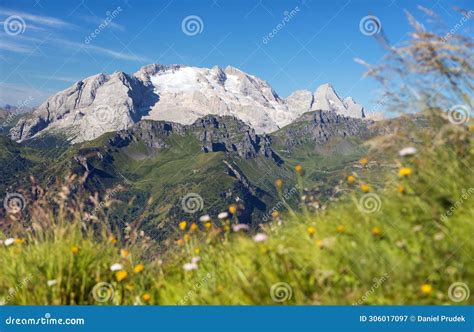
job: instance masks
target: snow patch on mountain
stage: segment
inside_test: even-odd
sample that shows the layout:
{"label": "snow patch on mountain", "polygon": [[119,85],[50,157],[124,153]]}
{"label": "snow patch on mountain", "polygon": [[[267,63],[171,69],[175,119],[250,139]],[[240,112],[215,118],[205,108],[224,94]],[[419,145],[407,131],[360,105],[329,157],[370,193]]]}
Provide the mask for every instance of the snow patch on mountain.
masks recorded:
{"label": "snow patch on mountain", "polygon": [[332,111],[341,115],[358,118],[365,117],[363,108],[350,97],[341,100],[330,84],[321,85],[314,93],[306,90],[298,90],[285,99],[280,98],[266,81],[230,66],[223,69],[217,66],[209,69],[176,65],[167,66],[154,64],[143,67],[133,75],[117,72],[111,75],[99,74],[78,82],[71,87],[52,96],[35,111],[19,121],[10,132],[11,139],[22,141],[45,132],[51,132],[65,135],[73,143],[92,140],[105,133],[128,128],[142,119],[164,120],[184,124],[192,124],[199,118],[209,114],[222,116],[229,115],[236,117],[254,128],[257,133],[269,133],[289,124],[305,112],[317,110]]}

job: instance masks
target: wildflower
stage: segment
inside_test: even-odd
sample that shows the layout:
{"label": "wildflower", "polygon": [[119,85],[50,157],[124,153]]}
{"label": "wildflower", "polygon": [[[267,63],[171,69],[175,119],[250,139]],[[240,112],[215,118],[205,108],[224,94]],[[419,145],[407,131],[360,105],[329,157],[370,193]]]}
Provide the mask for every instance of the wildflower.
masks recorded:
{"label": "wildflower", "polygon": [[195,248],[194,251],[195,254],[199,254],[200,253],[200,249],[199,248]]}
{"label": "wildflower", "polygon": [[193,264],[198,264],[196,263],[200,262],[201,258],[198,256],[194,256],[196,257],[193,257],[191,261]]}
{"label": "wildflower", "polygon": [[346,228],[345,227],[344,225],[339,225],[336,227],[336,231],[339,233],[344,233]]}
{"label": "wildflower", "polygon": [[362,191],[362,192],[367,193],[370,191],[370,186],[366,184],[362,184],[361,183],[360,188]]}
{"label": "wildflower", "polygon": [[249,230],[249,226],[245,224],[236,224],[238,225],[233,225],[232,228],[234,232],[238,232],[242,230],[248,231]]}
{"label": "wildflower", "polygon": [[223,229],[224,229],[225,232],[229,232],[230,230],[230,226],[228,225],[224,225]]}
{"label": "wildflower", "polygon": [[118,271],[115,276],[117,281],[120,282],[126,279],[128,275],[129,274],[125,271]]}
{"label": "wildflower", "polygon": [[299,164],[295,166],[295,170],[297,174],[298,172],[298,174],[302,172],[302,166]]}
{"label": "wildflower", "polygon": [[5,246],[9,246],[15,243],[15,239],[13,238],[9,238],[5,240],[4,243]]}
{"label": "wildflower", "polygon": [[133,284],[129,283],[125,285],[125,288],[130,291],[132,291],[136,288],[135,287]]}
{"label": "wildflower", "polygon": [[112,271],[119,271],[123,269],[123,265],[119,263],[116,263],[114,264],[110,267],[111,272]]}
{"label": "wildflower", "polygon": [[210,229],[212,227],[212,223],[208,222],[204,224],[204,225],[206,229]]}
{"label": "wildflower", "polygon": [[204,215],[200,217],[199,221],[202,222],[209,222],[211,219],[209,215]]}
{"label": "wildflower", "polygon": [[399,185],[397,189],[398,192],[402,194],[404,194],[406,192],[405,188],[401,185]]}
{"label": "wildflower", "polygon": [[354,184],[356,180],[355,176],[351,175],[350,174],[347,178],[348,185],[349,184]]}
{"label": "wildflower", "polygon": [[186,221],[181,221],[179,224],[179,229],[184,231],[186,229],[187,223]]}
{"label": "wildflower", "polygon": [[253,238],[254,241],[257,242],[262,242],[267,240],[267,238],[268,238],[266,234],[262,233],[257,233]]}
{"label": "wildflower", "polygon": [[231,214],[235,214],[237,211],[237,206],[234,204],[233,204],[229,206],[229,211]]}
{"label": "wildflower", "polygon": [[109,236],[109,242],[113,243],[111,244],[116,244],[117,243],[117,239],[114,237],[113,236]]}
{"label": "wildflower", "polygon": [[275,186],[279,189],[281,189],[283,185],[283,181],[281,179],[277,179],[275,182]]}
{"label": "wildflower", "polygon": [[197,230],[198,229],[198,225],[196,223],[192,223],[190,227],[190,230],[193,231]]}
{"label": "wildflower", "polygon": [[380,236],[382,233],[381,229],[379,227],[375,226],[374,228],[373,226],[371,233],[372,231],[372,235],[376,236]]}
{"label": "wildflower", "polygon": [[176,242],[176,243],[178,246],[182,246],[184,243],[183,239],[178,239]]}
{"label": "wildflower", "polygon": [[316,232],[316,228],[312,226],[309,226],[307,229],[307,233],[311,236],[313,236]]}
{"label": "wildflower", "polygon": [[135,266],[133,270],[134,270],[135,273],[140,273],[144,270],[144,266],[143,264],[139,264]]}
{"label": "wildflower", "polygon": [[277,219],[280,215],[278,211],[273,211],[272,214],[271,214],[274,219]]}
{"label": "wildflower", "polygon": [[317,239],[316,244],[320,249],[323,249],[324,247],[324,241],[320,240],[318,240]]}
{"label": "wildflower", "polygon": [[142,298],[144,302],[149,302],[151,299],[151,295],[147,293],[146,293],[142,295]]}
{"label": "wildflower", "polygon": [[50,287],[51,287],[57,284],[57,280],[55,279],[51,279],[53,280],[48,280],[47,282],[47,286]]}
{"label": "wildflower", "polygon": [[470,131],[474,131],[474,125],[469,125],[469,129]]}
{"label": "wildflower", "polygon": [[228,212],[222,212],[218,214],[218,219],[223,220],[223,219],[227,219],[229,215]]}
{"label": "wildflower", "polygon": [[422,284],[420,288],[421,292],[425,295],[430,295],[432,293],[433,289],[432,285],[428,284]]}
{"label": "wildflower", "polygon": [[363,166],[367,165],[368,163],[368,158],[364,158],[360,160],[359,163]]}
{"label": "wildflower", "polygon": [[26,241],[23,239],[15,239],[15,244],[16,244],[20,245],[24,243]]}
{"label": "wildflower", "polygon": [[401,169],[400,167],[399,174],[401,176],[408,176],[412,174],[412,169],[407,167],[402,167]]}
{"label": "wildflower", "polygon": [[72,254],[75,255],[79,252],[79,247],[76,246],[72,246],[71,249]]}
{"label": "wildflower", "polygon": [[129,250],[125,249],[121,249],[120,252],[121,257],[124,258],[128,258],[130,254]]}
{"label": "wildflower", "polygon": [[199,269],[198,268],[198,265],[195,263],[187,263],[183,265],[183,269],[186,271],[190,271]]}
{"label": "wildflower", "polygon": [[186,242],[189,241],[190,237],[188,234],[186,234],[183,236],[183,240]]}
{"label": "wildflower", "polygon": [[417,150],[416,148],[412,147],[406,147],[399,151],[399,155],[403,157],[406,156],[408,156],[416,154]]}

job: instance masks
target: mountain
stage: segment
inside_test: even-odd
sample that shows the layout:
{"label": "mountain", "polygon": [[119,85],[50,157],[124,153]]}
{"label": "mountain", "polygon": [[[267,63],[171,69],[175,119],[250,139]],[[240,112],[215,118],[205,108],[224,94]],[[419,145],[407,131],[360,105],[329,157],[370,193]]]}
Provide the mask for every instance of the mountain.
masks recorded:
{"label": "mountain", "polygon": [[289,124],[307,111],[332,111],[339,115],[357,118],[365,118],[363,107],[349,97],[342,101],[329,83],[321,86],[313,93],[305,90],[296,91],[286,99],[280,98],[268,83],[261,79],[230,66],[223,69],[216,66],[210,69],[176,65],[167,66],[154,64],[143,67],[132,76],[119,71],[110,75],[100,74],[85,79],[76,83],[71,87],[52,96],[41,105],[34,112],[23,117],[10,131],[10,137],[16,141],[22,141],[46,133],[62,136],[74,143],[93,140],[105,133],[126,129],[142,119],[168,121],[188,125],[205,115],[234,116],[255,129],[256,133],[268,133],[273,132]]}

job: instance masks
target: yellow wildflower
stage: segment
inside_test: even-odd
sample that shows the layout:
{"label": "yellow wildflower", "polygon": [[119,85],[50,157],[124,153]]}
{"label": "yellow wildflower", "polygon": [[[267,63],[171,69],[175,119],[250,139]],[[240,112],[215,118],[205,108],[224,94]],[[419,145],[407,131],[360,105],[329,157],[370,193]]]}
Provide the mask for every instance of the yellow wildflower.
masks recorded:
{"label": "yellow wildflower", "polygon": [[368,158],[364,158],[360,160],[359,163],[363,166],[367,165],[369,161],[368,162]]}
{"label": "yellow wildflower", "polygon": [[420,288],[421,292],[425,295],[430,295],[432,293],[433,289],[432,285],[428,284],[422,284]]}
{"label": "yellow wildflower", "polygon": [[212,223],[210,222],[205,223],[204,225],[206,229],[210,229],[212,227]]}
{"label": "yellow wildflower", "polygon": [[143,271],[144,270],[144,266],[143,264],[139,264],[134,267],[134,271],[135,273],[139,273]]}
{"label": "yellow wildflower", "polygon": [[179,229],[181,230],[185,230],[187,225],[187,222],[185,221],[181,221],[179,224]]}
{"label": "yellow wildflower", "polygon": [[113,243],[111,244],[116,244],[117,243],[117,239],[113,236],[109,236],[109,242]]}
{"label": "yellow wildflower", "polygon": [[283,181],[281,179],[277,179],[275,182],[275,186],[279,189],[282,188],[283,184]]}
{"label": "yellow wildflower", "polygon": [[190,227],[190,230],[193,231],[197,230],[198,229],[198,225],[196,223],[192,223]]}
{"label": "yellow wildflower", "polygon": [[233,204],[229,206],[229,211],[231,214],[235,214],[237,211],[237,206],[234,204]]}
{"label": "yellow wildflower", "polygon": [[186,234],[183,236],[183,240],[186,242],[189,241],[190,237],[188,234]]}
{"label": "yellow wildflower", "polygon": [[307,233],[311,236],[313,236],[316,232],[316,228],[312,226],[309,226],[307,229]]}
{"label": "yellow wildflower", "polygon": [[372,235],[376,236],[380,236],[382,233],[381,229],[379,227],[375,226],[374,228],[373,226],[371,233],[372,231]]}
{"label": "yellow wildflower", "polygon": [[405,188],[401,185],[399,185],[397,190],[398,190],[399,193],[404,194],[406,192]]}
{"label": "yellow wildflower", "polygon": [[17,238],[16,240],[15,238],[15,244],[19,244],[20,245],[24,243],[25,241],[26,240]]}
{"label": "yellow wildflower", "polygon": [[298,172],[298,174],[302,172],[302,166],[299,164],[295,166],[295,170],[297,174]]}
{"label": "yellow wildflower", "polygon": [[400,167],[399,174],[401,176],[408,176],[412,174],[412,169],[407,167],[402,167],[401,169]]}
{"label": "yellow wildflower", "polygon": [[370,191],[370,186],[366,184],[362,184],[361,183],[360,188],[362,191],[362,192],[367,193]]}
{"label": "yellow wildflower", "polygon": [[274,219],[277,219],[279,216],[280,215],[278,211],[273,211],[271,214]]}
{"label": "yellow wildflower", "polygon": [[178,239],[176,242],[178,246],[182,246],[184,243],[183,239]]}
{"label": "yellow wildflower", "polygon": [[356,180],[355,176],[351,175],[350,174],[347,178],[348,185],[349,184],[354,184]]}
{"label": "yellow wildflower", "polygon": [[318,240],[317,239],[316,244],[320,249],[323,249],[324,247],[324,241],[320,240]]}
{"label": "yellow wildflower", "polygon": [[143,294],[142,298],[144,302],[149,302],[151,299],[151,295],[147,293]]}
{"label": "yellow wildflower", "polygon": [[75,255],[79,252],[79,247],[77,246],[72,246],[71,249],[72,254]]}
{"label": "yellow wildflower", "polygon": [[124,258],[128,258],[130,254],[130,252],[126,249],[121,249],[120,252],[121,257]]}
{"label": "yellow wildflower", "polygon": [[194,251],[194,252],[197,256],[200,252],[200,249],[199,248],[195,248]]}
{"label": "yellow wildflower", "polygon": [[338,225],[336,229],[337,232],[340,233],[344,233],[346,228],[345,227],[344,225]]}
{"label": "yellow wildflower", "polygon": [[116,280],[119,282],[120,282],[126,279],[128,275],[129,274],[125,271],[118,271],[115,276],[116,276]]}

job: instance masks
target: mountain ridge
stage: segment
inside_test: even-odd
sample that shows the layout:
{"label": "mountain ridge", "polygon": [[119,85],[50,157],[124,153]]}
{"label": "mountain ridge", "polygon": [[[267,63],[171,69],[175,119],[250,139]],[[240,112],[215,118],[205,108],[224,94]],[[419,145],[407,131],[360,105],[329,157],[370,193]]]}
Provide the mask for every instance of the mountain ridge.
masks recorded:
{"label": "mountain ridge", "polygon": [[203,68],[180,65],[169,65],[151,64],[142,67],[132,75],[117,71],[112,74],[97,74],[84,79],[50,97],[33,112],[20,119],[10,131],[10,137],[14,140],[20,142],[45,133],[63,133],[73,143],[92,140],[105,133],[126,129],[143,119],[171,121],[182,124],[190,124],[206,115],[235,116],[254,129],[258,133],[271,133],[292,122],[305,112],[318,110],[331,111],[341,115],[357,118],[365,118],[364,109],[350,97],[341,100],[330,84],[321,85],[314,93],[307,90],[298,90],[286,98],[281,98],[266,81],[232,66]]}

